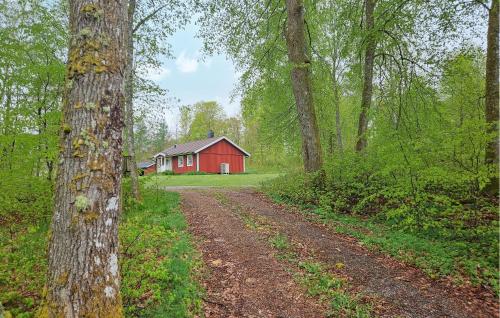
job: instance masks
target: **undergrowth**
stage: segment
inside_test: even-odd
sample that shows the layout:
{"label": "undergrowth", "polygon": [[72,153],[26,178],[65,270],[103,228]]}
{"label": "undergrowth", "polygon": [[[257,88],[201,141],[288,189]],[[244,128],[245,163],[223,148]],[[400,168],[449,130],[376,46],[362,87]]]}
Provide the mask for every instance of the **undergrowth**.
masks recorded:
{"label": "undergrowth", "polygon": [[442,179],[439,175],[420,179],[419,184],[413,184],[417,188],[407,187],[401,183],[391,183],[383,178],[363,174],[339,177],[339,171],[308,175],[299,172],[268,181],[262,189],[277,202],[299,206],[304,212],[317,215],[321,221],[332,226],[339,232],[354,236],[363,244],[370,248],[380,250],[408,263],[417,266],[433,278],[451,276],[458,285],[468,281],[474,285],[488,286],[498,294],[499,264],[498,210],[496,198],[482,196],[467,187],[467,183],[460,180],[451,181]]}
{"label": "undergrowth", "polygon": [[188,317],[198,313],[201,307],[201,289],[195,277],[198,268],[201,264],[186,230],[187,225],[184,217],[179,208],[179,194],[161,191],[157,194],[152,191],[143,191],[144,200],[141,205],[131,200],[126,201],[126,213],[120,228],[122,281],[122,295],[125,311],[127,317]]}
{"label": "undergrowth", "polygon": [[[198,313],[201,305],[201,288],[197,282],[197,269],[200,263],[186,230],[186,222],[179,209],[179,195],[162,191],[143,191],[144,201],[139,204],[125,197],[123,218],[119,230],[121,246],[121,269],[122,283],[121,290],[126,317],[191,317]],[[0,231],[0,300],[6,310],[14,317],[27,318],[33,316],[41,300],[41,293],[46,279],[47,261],[46,249],[50,210],[34,211],[37,215],[45,215],[45,218],[36,218],[37,223],[30,221],[36,219],[23,219],[23,227],[18,227],[15,233],[8,232],[13,226],[1,226]]]}

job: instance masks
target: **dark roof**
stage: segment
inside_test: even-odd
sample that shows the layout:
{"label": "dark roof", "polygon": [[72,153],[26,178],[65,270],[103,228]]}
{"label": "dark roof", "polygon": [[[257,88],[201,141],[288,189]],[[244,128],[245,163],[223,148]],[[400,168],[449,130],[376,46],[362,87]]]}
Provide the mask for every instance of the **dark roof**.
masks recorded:
{"label": "dark roof", "polygon": [[145,162],[141,162],[137,163],[137,167],[140,169],[145,169],[155,164],[154,162],[150,161],[143,161]]}
{"label": "dark roof", "polygon": [[217,137],[209,138],[201,140],[189,142],[188,143],[175,145],[168,148],[157,154],[155,157],[159,155],[163,155],[167,157],[185,154],[190,154],[195,153],[204,149],[212,144],[224,139],[230,143],[241,151],[247,156],[251,155],[248,153],[226,137],[222,136],[223,137]]}
{"label": "dark roof", "polygon": [[209,138],[207,139],[190,142],[184,144],[180,144],[172,146],[162,151],[161,154],[168,156],[193,153],[199,149],[204,147],[217,140],[220,137],[214,138]]}

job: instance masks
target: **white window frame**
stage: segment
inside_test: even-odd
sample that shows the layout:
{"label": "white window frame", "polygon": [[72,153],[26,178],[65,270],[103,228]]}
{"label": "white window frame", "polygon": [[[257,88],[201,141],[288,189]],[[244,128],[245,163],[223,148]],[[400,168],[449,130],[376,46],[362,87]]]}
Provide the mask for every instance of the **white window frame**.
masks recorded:
{"label": "white window frame", "polygon": [[193,166],[193,156],[192,154],[188,154],[186,157],[186,166],[190,167]]}
{"label": "white window frame", "polygon": [[179,156],[177,157],[178,167],[184,167],[184,156]]}

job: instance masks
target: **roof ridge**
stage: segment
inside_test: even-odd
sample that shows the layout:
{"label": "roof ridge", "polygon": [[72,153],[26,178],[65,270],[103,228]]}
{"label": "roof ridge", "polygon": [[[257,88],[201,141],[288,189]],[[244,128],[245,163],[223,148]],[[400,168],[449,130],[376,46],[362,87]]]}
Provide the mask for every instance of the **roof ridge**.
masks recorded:
{"label": "roof ridge", "polygon": [[168,148],[166,149],[169,149],[175,146],[182,146],[190,144],[204,141],[213,140],[224,137],[226,136],[221,136],[219,137],[215,137],[202,139],[190,141],[180,144],[175,144],[171,146]]}
{"label": "roof ridge", "polygon": [[224,139],[238,149],[247,156],[251,155],[248,153],[235,143],[225,136],[218,136],[220,137],[215,137],[198,140],[193,141],[182,144],[176,144],[162,151],[155,156],[161,155],[171,157],[171,156],[189,154],[194,154],[205,149],[218,142]]}
{"label": "roof ridge", "polygon": [[165,149],[158,154],[166,155],[164,156],[179,154],[193,153],[197,150],[215,141],[224,138],[228,138],[224,136],[220,136],[218,137],[214,137],[191,141],[185,143],[179,144],[175,144]]}

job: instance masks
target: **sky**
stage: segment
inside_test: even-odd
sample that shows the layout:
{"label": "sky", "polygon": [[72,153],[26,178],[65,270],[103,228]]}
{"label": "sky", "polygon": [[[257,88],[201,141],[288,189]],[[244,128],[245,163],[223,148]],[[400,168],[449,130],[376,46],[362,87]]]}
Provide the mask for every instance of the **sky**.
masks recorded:
{"label": "sky", "polygon": [[[238,96],[231,100],[231,96],[238,79],[238,74],[232,62],[224,55],[202,57],[200,52],[202,48],[202,41],[196,37],[197,27],[193,22],[183,30],[179,31],[166,41],[170,43],[174,59],[162,59],[163,64],[159,70],[149,70],[145,76],[154,81],[169,92],[169,96],[180,99],[179,105],[193,104],[200,101],[217,101],[224,109],[228,116],[233,116],[238,114],[240,110],[240,100]],[[178,108],[172,108],[167,115],[167,122],[170,131],[174,133],[178,118]]]}

